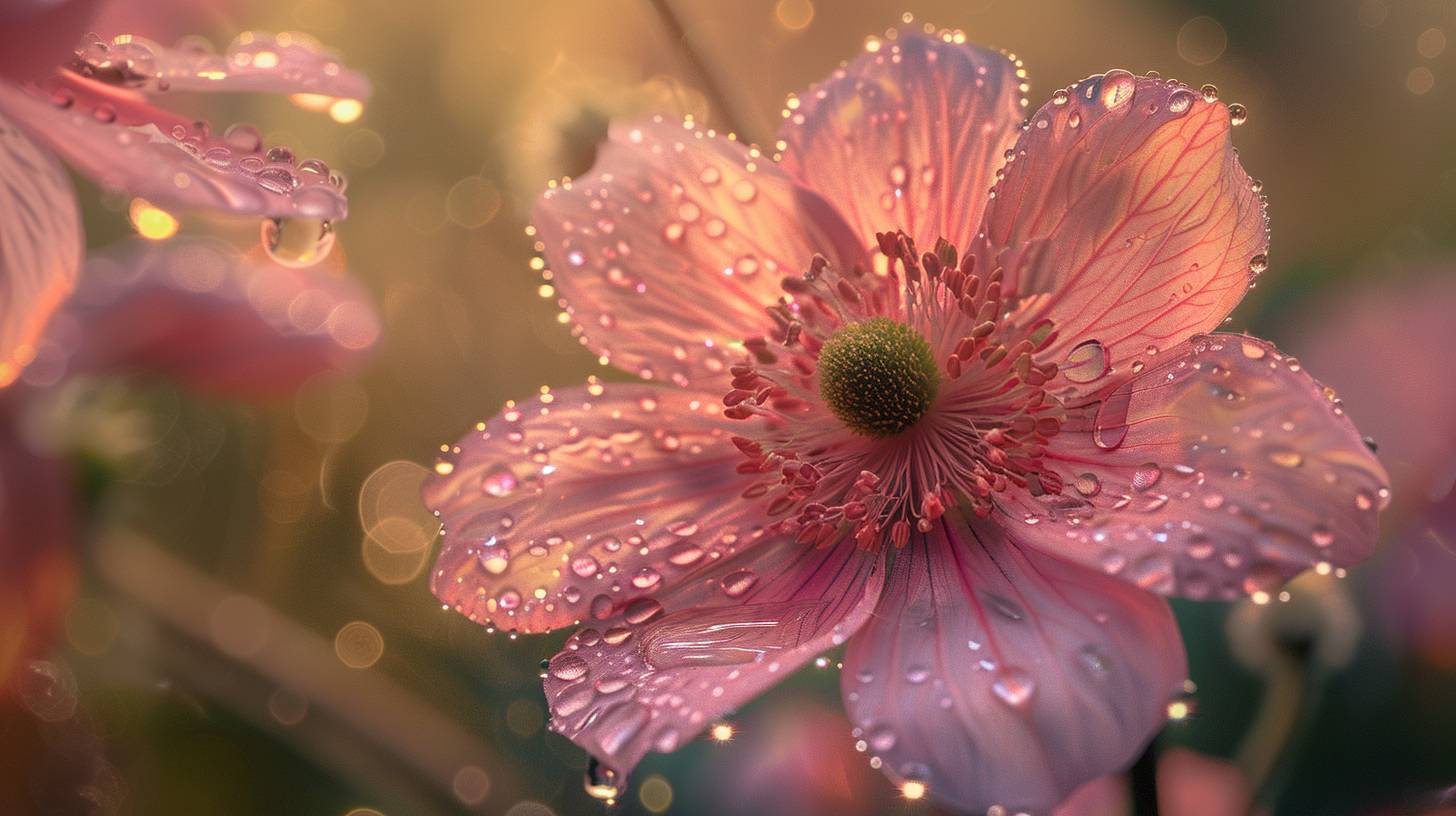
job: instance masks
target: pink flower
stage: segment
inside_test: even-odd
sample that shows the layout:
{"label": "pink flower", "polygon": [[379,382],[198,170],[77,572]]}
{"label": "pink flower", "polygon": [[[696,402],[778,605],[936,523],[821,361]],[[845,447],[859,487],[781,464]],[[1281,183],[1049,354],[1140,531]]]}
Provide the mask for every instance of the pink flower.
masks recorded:
{"label": "pink flower", "polygon": [[7,45],[0,63],[0,209],[7,214],[0,227],[0,387],[12,383],[34,354],[34,344],[51,316],[74,287],[83,244],[75,197],[56,156],[105,186],[141,196],[163,207],[212,209],[232,214],[334,220],[346,216],[343,180],[319,160],[299,161],[285,148],[264,149],[256,129],[239,125],[218,136],[205,124],[155,106],[150,99],[169,91],[269,91],[362,99],[370,91],[366,79],[341,67],[336,58],[302,35],[242,35],[224,52],[216,53],[191,44],[171,49],[125,34],[107,43],[93,38],[72,51],[97,4],[90,0],[25,1],[0,11],[0,37]]}
{"label": "pink flower", "polygon": [[546,192],[534,223],[555,284],[587,347],[647,383],[588,386],[513,404],[447,449],[424,493],[446,530],[432,588],[445,603],[476,621],[528,634],[583,624],[549,664],[545,684],[553,725],[620,776],[650,751],[669,751],[825,650],[847,642],[841,690],[854,732],[892,778],[960,810],[1046,811],[1082,784],[1127,766],[1164,721],[1166,704],[1187,676],[1183,648],[1163,594],[1221,600],[1268,592],[1312,564],[1352,564],[1371,552],[1386,477],[1331,393],[1267,342],[1215,330],[1267,263],[1264,203],[1230,145],[1231,112],[1212,91],[1114,70],[1060,90],[1023,126],[1023,70],[1015,59],[962,43],[963,34],[903,31],[787,103],[777,158],[692,125],[656,120],[617,126],[591,174]]}
{"label": "pink flower", "polygon": [[[245,256],[218,240],[178,239],[155,245],[138,239],[92,255],[83,271],[83,284],[36,343],[36,358],[15,385],[0,392],[0,695],[12,685],[21,666],[47,650],[74,586],[76,551],[72,476],[63,452],[24,432],[35,423],[24,421],[49,405],[36,397],[82,377],[163,377],[200,392],[229,398],[254,399],[284,395],[316,373],[345,369],[359,362],[378,336],[378,318],[360,290],[344,276],[279,266],[256,254]],[[327,264],[342,265],[336,254]]]}

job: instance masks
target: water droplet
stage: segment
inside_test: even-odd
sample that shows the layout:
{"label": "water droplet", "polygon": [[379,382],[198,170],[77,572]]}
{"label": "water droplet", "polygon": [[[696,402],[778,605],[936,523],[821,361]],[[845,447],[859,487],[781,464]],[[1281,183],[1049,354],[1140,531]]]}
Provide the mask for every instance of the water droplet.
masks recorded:
{"label": "water droplet", "polygon": [[1249,269],[1253,274],[1258,275],[1266,271],[1268,267],[1268,259],[1266,254],[1260,253],[1251,257],[1249,263]]}
{"label": "water droplet", "polygon": [[1212,103],[1218,100],[1218,90],[1216,86],[1211,84],[1205,84],[1200,89],[1201,95],[1205,102]]}
{"label": "water droplet", "polygon": [[1162,469],[1155,463],[1144,463],[1134,470],[1131,480],[1131,485],[1134,490],[1144,491],[1150,488],[1158,482],[1162,475]]}
{"label": "water droplet", "polygon": [[720,584],[724,593],[730,597],[739,597],[748,592],[757,581],[757,577],[755,573],[749,570],[738,570],[722,578]]}
{"label": "water droplet", "polygon": [[1122,444],[1128,433],[1128,413],[1133,392],[1129,383],[1118,387],[1099,407],[1093,423],[1093,440],[1097,447],[1108,450],[1116,449]]}
{"label": "water droplet", "polygon": [[[291,268],[304,268],[317,264],[329,255],[335,242],[335,232],[330,221],[326,219],[306,218],[269,218],[263,220],[261,230],[261,243],[267,254],[276,264]],[[268,171],[259,174],[260,179]]]}
{"label": "water droplet", "polygon": [[1167,108],[1170,113],[1181,114],[1189,110],[1196,97],[1192,91],[1186,88],[1179,88],[1171,93],[1168,99]]}
{"label": "water droplet", "polygon": [[1277,449],[1269,453],[1269,459],[1277,465],[1288,468],[1295,468],[1301,466],[1304,460],[1302,454],[1296,451],[1287,449]]}
{"label": "water droplet", "polygon": [[1078,652],[1078,660],[1085,669],[1094,676],[1100,678],[1106,675],[1109,667],[1108,659],[1095,645],[1086,645]]}
{"label": "water droplet", "polygon": [[1130,73],[1120,70],[1114,70],[1106,73],[1102,81],[1100,100],[1104,107],[1111,110],[1126,104],[1133,98],[1136,88],[1136,81]]}
{"label": "water droplet", "polygon": [[486,493],[497,498],[509,496],[519,486],[515,475],[509,468],[503,465],[497,465],[491,469],[482,477],[481,488]]}
{"label": "water droplet", "polygon": [[741,203],[748,203],[753,201],[757,194],[757,189],[755,183],[747,179],[741,179],[732,186],[732,194],[735,200]]}
{"label": "water droplet", "polygon": [[1322,525],[1318,525],[1311,531],[1311,540],[1317,546],[1323,548],[1327,548],[1333,545],[1335,538],[1334,533],[1328,528]]}
{"label": "water droplet", "polygon": [[644,567],[633,576],[632,581],[632,585],[638,589],[647,590],[654,588],[660,583],[662,577],[660,573],[651,567]]}
{"label": "water droplet", "polygon": [[585,777],[584,786],[587,793],[593,798],[608,801],[614,800],[622,794],[622,788],[620,782],[620,775],[614,770],[600,763],[596,758],[592,757],[589,762]]}
{"label": "water droplet", "polygon": [[597,574],[600,568],[600,564],[596,558],[588,554],[584,554],[573,559],[571,563],[571,569],[573,573],[582,578],[589,578]]}
{"label": "water droplet", "polygon": [[589,666],[586,660],[574,654],[561,654],[550,661],[548,671],[551,676],[557,679],[569,682],[573,682],[586,676],[589,670]]}
{"label": "water droplet", "polygon": [[1077,492],[1084,496],[1094,496],[1101,492],[1101,483],[1099,478],[1093,473],[1088,472],[1079,475],[1073,480],[1073,485]]}
{"label": "water droplet", "polygon": [[1070,95],[1066,89],[1059,89],[1054,91],[1051,98],[1052,104],[1059,106],[1065,105],[1069,101]]}
{"label": "water droplet", "polygon": [[635,625],[644,623],[656,617],[663,611],[660,603],[652,598],[643,597],[635,599],[627,604],[623,611],[624,618],[630,623]]}
{"label": "water droplet", "polygon": [[869,747],[879,754],[892,750],[896,743],[896,735],[890,727],[881,725],[871,729],[866,736]]}
{"label": "water droplet", "polygon": [[1243,125],[1247,119],[1247,110],[1244,105],[1237,103],[1233,103],[1228,106],[1228,111],[1230,118],[1230,123],[1234,128]]}
{"label": "water droplet", "polygon": [[995,694],[1005,703],[1014,708],[1023,708],[1029,704],[1034,695],[1036,686],[1035,681],[1030,675],[1018,669],[1009,667],[1001,670],[992,687]]}
{"label": "water droplet", "polygon": [[1107,351],[1101,342],[1094,338],[1080,343],[1069,352],[1061,371],[1068,381],[1080,384],[1093,382],[1105,376],[1110,369]]}

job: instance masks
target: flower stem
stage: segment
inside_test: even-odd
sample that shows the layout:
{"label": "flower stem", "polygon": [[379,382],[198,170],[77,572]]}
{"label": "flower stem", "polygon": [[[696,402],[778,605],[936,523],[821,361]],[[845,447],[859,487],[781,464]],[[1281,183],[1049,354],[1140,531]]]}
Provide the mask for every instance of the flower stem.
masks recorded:
{"label": "flower stem", "polygon": [[1283,761],[1308,704],[1309,690],[1312,678],[1311,663],[1308,655],[1299,650],[1288,650],[1278,656],[1268,670],[1264,696],[1254,722],[1239,749],[1236,758],[1236,763],[1247,779],[1251,796],[1250,813],[1270,795],[1271,779]]}
{"label": "flower stem", "polygon": [[1130,769],[1129,773],[1133,802],[1133,813],[1137,816],[1158,816],[1158,796],[1156,782],[1157,753],[1154,742],[1149,744]]}
{"label": "flower stem", "polygon": [[703,56],[693,45],[680,18],[674,10],[670,0],[648,0],[670,38],[678,47],[684,59],[695,74],[724,128],[746,141],[753,141],[745,128],[745,121],[737,115],[735,106],[731,104],[725,89],[717,80]]}

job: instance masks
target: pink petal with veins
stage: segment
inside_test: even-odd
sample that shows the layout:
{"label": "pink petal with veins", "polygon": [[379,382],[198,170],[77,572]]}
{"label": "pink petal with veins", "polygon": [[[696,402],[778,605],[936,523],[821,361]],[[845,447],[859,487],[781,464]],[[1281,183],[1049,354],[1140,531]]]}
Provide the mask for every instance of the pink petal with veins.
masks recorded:
{"label": "pink petal with veins", "polygon": [[775,328],[763,309],[780,298],[782,277],[804,274],[817,251],[845,269],[864,263],[861,242],[821,197],[794,184],[778,166],[736,142],[672,122],[653,121],[613,126],[591,174],[544,194],[532,214],[557,285],[586,345],[628,372],[685,386],[726,379],[728,366],[741,360],[742,349],[728,346]]}
{"label": "pink petal with veins", "polygon": [[1044,462],[1065,481],[1060,495],[1022,496],[1004,506],[1014,536],[1060,556],[1092,565],[1152,591],[1200,599],[1230,599],[1270,592],[1296,573],[1323,563],[1326,570],[1366,559],[1377,542],[1379,512],[1389,497],[1385,471],[1364,443],[1333,393],[1311,378],[1298,362],[1258,339],[1230,334],[1199,336],[1156,357],[1146,369],[1073,418],[1048,444]]}
{"label": "pink petal with veins", "polygon": [[511,630],[544,632],[582,621],[609,618],[634,598],[657,593],[721,558],[756,544],[766,519],[760,506],[739,497],[756,480],[735,470],[743,456],[730,442],[719,395],[648,385],[628,384],[572,389],[507,408],[458,442],[441,460],[423,490],[426,504],[442,518],[445,544],[431,582],[437,597],[473,620]]}
{"label": "pink petal with veins", "polygon": [[25,373],[26,382],[44,386],[78,373],[137,374],[172,378],[201,391],[228,396],[252,397],[284,394],[317,373],[356,365],[378,336],[380,326],[372,305],[356,284],[341,275],[341,253],[333,253],[323,265],[301,270],[274,265],[257,252],[245,256],[220,241],[176,239],[160,245],[134,240],[88,257],[82,285],[39,344],[36,362]]}
{"label": "pink petal with veins", "polygon": [[222,53],[189,42],[178,47],[166,47],[141,37],[123,35],[109,42],[94,41],[81,49],[82,73],[113,77],[129,87],[147,92],[174,91],[242,91],[284,93],[307,93],[339,98],[365,99],[371,94],[371,85],[363,75],[343,67],[338,57],[309,35],[287,32],[276,35],[248,32],[238,36]]}
{"label": "pink petal with veins", "polygon": [[0,11],[0,42],[5,44],[0,51],[0,80],[29,81],[43,78],[73,55],[73,49],[88,29],[100,0],[6,0]]}
{"label": "pink petal with veins", "polygon": [[903,229],[925,250],[941,237],[961,247],[968,246],[981,220],[995,172],[1004,162],[1003,152],[1015,143],[1024,115],[1021,68],[1006,55],[972,45],[950,43],[934,36],[906,31],[874,53],[863,53],[825,80],[792,99],[779,139],[787,143],[782,165],[805,185],[824,196],[843,213],[864,245],[871,246],[876,233]]}
{"label": "pink petal with veins", "polygon": [[256,144],[241,146],[199,130],[193,123],[153,106],[132,91],[64,73],[53,80],[48,99],[17,88],[0,84],[0,112],[25,128],[28,134],[105,187],[144,197],[161,207],[206,208],[237,215],[291,216],[334,220],[347,215],[347,203],[339,182],[322,162],[311,160],[295,163],[291,152],[262,154]]}
{"label": "pink petal with veins", "polygon": [[1013,812],[1046,812],[1084,783],[1127,767],[1164,722],[1166,703],[1186,678],[1186,665],[1177,626],[1164,600],[1080,566],[1017,546],[999,526],[951,512],[928,534],[914,534],[906,546],[894,552],[888,579],[871,621],[852,639],[844,660],[842,690],[851,722],[892,779],[921,781],[932,798],[967,812],[984,812],[998,804]]}
{"label": "pink petal with veins", "polygon": [[1078,385],[1103,378],[1107,368],[1120,378],[1147,348],[1170,349],[1194,334],[1215,329],[1243,296],[1256,272],[1264,266],[1268,243],[1262,200],[1240,165],[1231,142],[1228,108],[1176,83],[1113,71],[1060,91],[1032,117],[986,213],[983,239],[976,248],[979,269],[1004,265],[1009,288],[1023,296],[1040,296],[1023,307],[1026,323],[1045,316],[1053,319],[1059,340],[1045,353],[1059,364],[1079,344],[1095,340],[1095,367],[1074,356],[1056,383]]}
{"label": "pink petal with veins", "polygon": [[0,219],[0,388],[13,382],[34,354],[34,346],[49,319],[75,285],[82,247],[82,230],[73,190],[63,168],[52,157],[30,141],[4,117],[0,115],[0,212],[5,213]]}
{"label": "pink petal with veins", "polygon": [[780,537],[718,563],[660,595],[640,598],[625,605],[620,614],[576,632],[548,665],[545,686],[553,729],[569,738],[621,775],[631,770],[648,751],[672,752],[725,712],[748,701],[821,652],[841,643],[866,621],[883,580],[879,555],[858,548],[849,537],[825,548],[809,547]]}

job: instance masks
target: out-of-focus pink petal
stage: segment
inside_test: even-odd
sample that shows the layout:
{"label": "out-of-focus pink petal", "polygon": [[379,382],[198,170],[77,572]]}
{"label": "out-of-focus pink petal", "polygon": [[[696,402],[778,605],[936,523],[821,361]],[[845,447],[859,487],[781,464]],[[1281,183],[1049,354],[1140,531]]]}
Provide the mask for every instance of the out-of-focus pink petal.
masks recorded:
{"label": "out-of-focus pink petal", "polygon": [[199,131],[193,123],[148,104],[134,92],[82,78],[59,76],[45,99],[16,87],[0,84],[0,112],[26,129],[29,135],[103,186],[143,197],[162,207],[209,208],[232,214],[305,217],[329,220],[345,217],[348,205],[338,182],[323,163],[313,159],[295,163],[291,152],[264,154],[256,143],[243,145]]}
{"label": "out-of-focus pink petal", "polygon": [[321,371],[345,368],[360,361],[379,334],[379,322],[370,302],[357,285],[343,275],[341,253],[335,252],[317,268],[293,269],[276,265],[257,252],[245,255],[218,241],[176,239],[159,245],[134,239],[88,258],[81,287],[38,344],[37,359],[25,373],[26,382],[45,386],[79,373],[156,375],[171,378],[200,391],[227,396],[254,397],[283,394]]}
{"label": "out-of-focus pink petal", "polygon": [[863,263],[859,240],[821,197],[794,184],[778,166],[734,141],[660,120],[614,125],[591,173],[567,186],[546,191],[532,214],[558,288],[585,344],[625,371],[686,386],[719,379],[743,354],[740,341],[774,329],[764,309],[782,297],[781,279],[806,272],[816,251],[844,268]]}
{"label": "out-of-focus pink petal", "polygon": [[749,700],[821,652],[840,643],[865,622],[883,581],[879,555],[858,548],[850,537],[829,547],[815,548],[782,537],[722,561],[655,598],[643,598],[626,605],[619,615],[576,632],[548,665],[545,686],[554,728],[619,773],[629,772],[648,751],[671,752],[725,712]]}
{"label": "out-of-focus pink petal", "polygon": [[1252,796],[1248,781],[1240,770],[1230,762],[1205,756],[1185,748],[1175,747],[1165,752],[1159,759],[1157,769],[1158,802],[1159,812],[1168,816],[1241,816],[1247,813]]}
{"label": "out-of-focus pink petal", "polygon": [[947,42],[935,36],[906,31],[876,51],[863,53],[824,82],[791,99],[788,118],[777,138],[787,143],[782,166],[837,207],[867,246],[873,244],[876,232],[903,230],[926,250],[942,237],[964,249],[980,223],[995,172],[1004,162],[1003,152],[1015,143],[1024,114],[1024,72],[1009,56],[972,45]]}
{"label": "out-of-focus pink petal", "polygon": [[739,497],[755,480],[735,470],[743,456],[730,442],[719,395],[658,386],[625,384],[572,389],[508,408],[460,440],[440,461],[423,489],[426,504],[442,518],[445,544],[431,582],[437,597],[473,620],[511,630],[540,633],[582,621],[608,619],[636,598],[655,594],[689,573],[758,541],[762,508]]}
{"label": "out-of-focus pink petal", "polygon": [[1404,276],[1387,271],[1370,275],[1367,284],[1341,288],[1331,296],[1313,301],[1288,331],[1289,349],[1337,390],[1356,425],[1379,443],[1379,458],[1390,468],[1397,504],[1438,500],[1449,491],[1456,476],[1456,380],[1441,373],[1447,364],[1456,304],[1456,263],[1420,264]]}
{"label": "out-of-focus pink petal", "polygon": [[842,691],[851,722],[892,779],[924,782],[929,796],[964,811],[981,813],[998,804],[1010,811],[1046,812],[1086,782],[1127,767],[1166,719],[1165,705],[1188,675],[1175,619],[1163,599],[1078,565],[1017,546],[998,525],[950,513],[928,534],[917,534],[894,555],[886,585],[870,622],[852,639],[844,660]]}
{"label": "out-of-focus pink petal", "polygon": [[1051,812],[1052,816],[1132,816],[1133,812],[1132,801],[1127,778],[1120,775],[1099,777],[1079,788]]}
{"label": "out-of-focus pink petal", "polygon": [[0,116],[0,221],[0,388],[13,382],[34,354],[34,344],[52,315],[75,285],[82,247],[81,225],[71,184],[59,164],[16,129],[4,116]]}
{"label": "out-of-focus pink petal", "polygon": [[1145,370],[1105,396],[1102,402],[1069,422],[1049,443],[1045,461],[1065,482],[1060,495],[1027,496],[1004,507],[1017,538],[1067,558],[1092,565],[1153,591],[1199,599],[1229,599],[1269,591],[1311,565],[1346,566],[1368,557],[1377,541],[1379,512],[1388,500],[1387,477],[1330,390],[1320,385],[1294,360],[1263,341],[1238,334],[1201,335],[1154,358]]}
{"label": "out-of-focus pink petal", "polygon": [[693,800],[714,802],[715,810],[727,816],[761,816],[772,813],[799,816],[870,816],[885,813],[894,796],[878,777],[868,771],[864,756],[855,750],[849,727],[836,702],[831,709],[813,690],[792,691],[785,688],[731,723],[735,733],[730,741],[715,747],[713,761],[700,764],[693,780]]}
{"label": "out-of-focus pink petal", "polygon": [[1097,366],[1075,357],[1057,382],[1081,385],[1101,378],[1107,368],[1124,377],[1149,348],[1168,350],[1194,334],[1215,329],[1241,298],[1264,261],[1268,240],[1262,200],[1238,161],[1231,142],[1228,108],[1176,83],[1114,71],[1082,81],[1057,95],[1031,118],[986,212],[983,242],[977,247],[978,267],[1004,266],[1009,288],[1022,296],[1039,296],[1025,306],[1028,321],[1044,315],[1053,319],[1059,338],[1048,353],[1057,362],[1080,343],[1096,341]]}
{"label": "out-of-focus pink petal", "polygon": [[147,91],[244,91],[317,94],[337,98],[365,99],[372,90],[366,77],[343,66],[336,55],[307,34],[286,32],[275,35],[248,31],[237,38],[221,53],[188,41],[180,47],[166,47],[141,37],[122,35],[109,42],[96,41],[81,50],[82,69],[103,76],[113,76],[130,88]]}
{"label": "out-of-focus pink petal", "polygon": [[5,45],[0,51],[0,78],[15,81],[37,80],[49,74],[73,54],[73,49],[81,39],[96,12],[99,0],[7,0],[0,9],[0,39]]}
{"label": "out-of-focus pink petal", "polygon": [[60,462],[35,450],[19,435],[15,392],[0,394],[0,700],[9,692],[21,666],[48,651],[74,590],[76,575],[75,553],[72,548],[71,503],[67,476]]}

